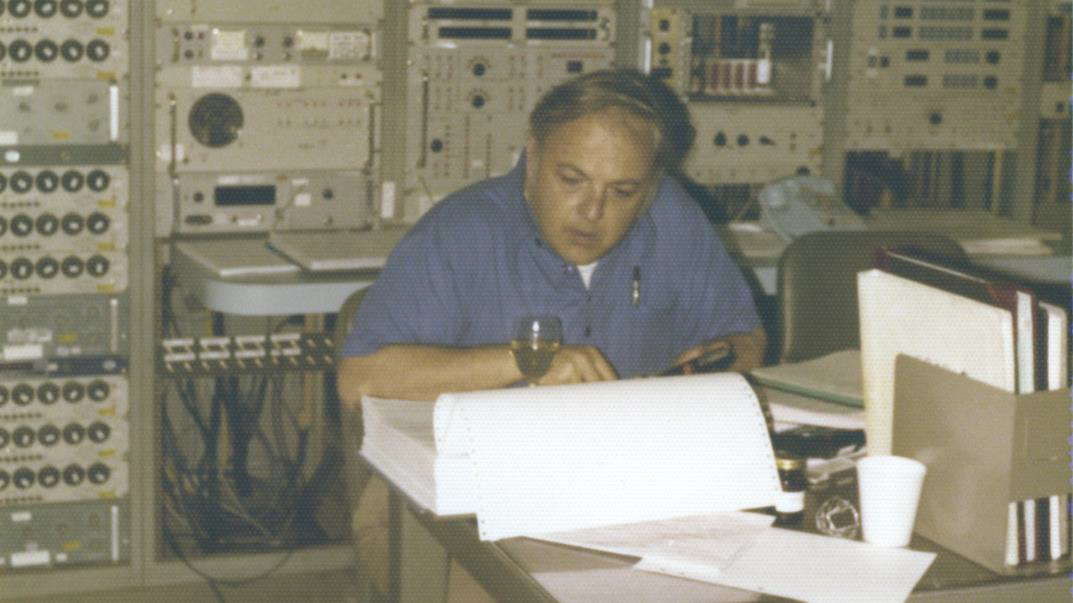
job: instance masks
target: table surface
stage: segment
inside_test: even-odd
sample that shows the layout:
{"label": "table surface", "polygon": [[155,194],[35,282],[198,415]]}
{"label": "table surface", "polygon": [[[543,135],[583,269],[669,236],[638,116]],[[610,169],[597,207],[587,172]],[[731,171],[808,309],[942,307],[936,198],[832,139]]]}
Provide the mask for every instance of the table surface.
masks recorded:
{"label": "table surface", "polygon": [[[378,272],[374,270],[358,272],[308,273],[267,249],[265,237],[235,237],[227,239],[202,239],[178,240],[173,244],[172,259],[178,279],[210,310],[237,315],[276,315],[334,313],[350,294],[373,283]],[[1049,252],[1044,255],[1024,255],[1014,252],[991,254],[970,253],[970,259],[978,265],[1018,278],[1048,283],[1068,283],[1073,263],[1068,249],[1058,249],[1063,240],[1059,233],[1021,224],[980,211],[950,210],[877,210],[865,220],[872,229],[917,230],[945,234],[962,244],[989,240],[1022,238],[1039,241]],[[754,221],[717,226],[729,250],[756,276],[760,289],[768,295],[776,294],[776,264],[787,243]]]}
{"label": "table surface", "polygon": [[[519,602],[542,601],[620,603],[624,601],[705,601],[722,602],[751,601],[788,601],[784,598],[631,569],[635,559],[523,538],[515,538],[494,542],[479,542],[475,521],[471,518],[443,519],[408,506],[417,519],[440,544],[473,575],[494,598]],[[1035,564],[1015,575],[1005,576],[994,573],[918,535],[914,535],[910,549],[937,553],[937,557],[917,585],[910,600],[933,601],[1069,601],[1069,560],[1047,564]],[[813,522],[816,508],[831,496],[840,496],[856,503],[856,484],[854,470],[831,477],[825,484],[809,486],[805,517],[795,528],[817,533]]]}
{"label": "table surface", "polygon": [[[338,311],[349,295],[370,285],[375,279],[377,271],[322,273],[303,272],[283,258],[273,255],[266,247],[264,238],[247,239],[182,241],[174,244],[172,262],[178,281],[212,311],[235,315],[260,316],[333,313]],[[220,265],[229,254],[237,259],[231,273],[221,275]]]}
{"label": "table surface", "polygon": [[[1041,253],[1035,255],[1070,255],[1070,249],[1058,249],[1064,239],[1059,232],[1026,225],[979,210],[915,209],[876,209],[863,219],[867,227],[872,230],[918,231],[944,235],[971,249],[988,242],[1005,242],[1007,246],[999,245],[997,256],[1011,255],[1010,244],[1018,240],[1030,247],[1041,245]],[[751,262],[776,262],[788,243],[756,222],[734,222],[716,226],[731,249]],[[975,253],[970,250],[970,255],[989,255]]]}

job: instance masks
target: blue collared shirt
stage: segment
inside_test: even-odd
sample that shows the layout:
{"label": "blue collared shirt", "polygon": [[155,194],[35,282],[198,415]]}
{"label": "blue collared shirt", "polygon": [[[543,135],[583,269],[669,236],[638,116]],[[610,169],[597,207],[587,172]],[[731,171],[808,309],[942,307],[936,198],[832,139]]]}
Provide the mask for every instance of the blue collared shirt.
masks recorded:
{"label": "blue collared shirt", "polygon": [[621,242],[600,259],[587,289],[576,267],[564,262],[544,241],[522,192],[524,156],[509,174],[480,182],[446,197],[421,219],[397,246],[362,303],[342,352],[346,356],[370,355],[384,345],[404,343],[459,347],[509,343],[514,319],[525,314],[554,314],[562,320],[564,344],[594,345],[602,351],[621,378],[666,370],[686,348],[732,333],[750,331],[760,325],[748,285],[699,207],[674,180],[665,177],[651,206],[638,219]]}

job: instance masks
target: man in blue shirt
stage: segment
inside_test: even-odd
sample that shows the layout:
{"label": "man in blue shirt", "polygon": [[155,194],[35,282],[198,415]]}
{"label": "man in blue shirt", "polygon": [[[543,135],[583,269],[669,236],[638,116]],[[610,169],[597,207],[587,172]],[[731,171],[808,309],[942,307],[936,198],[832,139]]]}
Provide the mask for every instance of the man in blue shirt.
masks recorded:
{"label": "man in blue shirt", "polygon": [[766,340],[745,281],[698,206],[667,173],[682,152],[675,148],[672,129],[678,125],[650,79],[631,69],[589,73],[557,87],[541,99],[531,116],[526,152],[509,174],[473,185],[446,198],[419,221],[395,250],[362,304],[342,354],[338,383],[342,401],[355,406],[363,395],[432,400],[441,392],[504,387],[523,380],[509,349],[513,320],[524,314],[551,314],[561,317],[564,341],[541,384],[603,380],[655,373],[718,348],[731,346],[737,359],[731,370],[745,370],[760,365]]}
{"label": "man in blue shirt", "polygon": [[[674,171],[683,152],[678,136],[688,124],[688,115],[666,87],[631,69],[593,72],[556,87],[541,99],[532,114],[525,154],[511,172],[450,195],[423,217],[397,247],[362,303],[341,354],[337,383],[342,402],[355,409],[363,396],[431,400],[443,392],[505,387],[523,380],[509,347],[514,319],[528,314],[551,314],[561,318],[564,340],[540,384],[604,380],[654,373],[720,348],[732,347],[736,360],[731,370],[745,370],[760,365],[766,341],[746,283],[697,204],[665,173]],[[363,491],[353,522],[361,571],[380,592],[388,592],[387,488],[374,478]]]}

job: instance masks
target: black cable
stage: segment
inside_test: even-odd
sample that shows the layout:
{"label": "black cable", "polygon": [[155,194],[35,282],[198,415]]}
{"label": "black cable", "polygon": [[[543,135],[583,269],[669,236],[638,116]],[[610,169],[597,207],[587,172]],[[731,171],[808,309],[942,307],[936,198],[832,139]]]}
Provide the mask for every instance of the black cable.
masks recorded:
{"label": "black cable", "polygon": [[175,384],[181,402],[187,414],[194,422],[200,433],[203,440],[210,437],[210,430],[208,425],[206,425],[197,406],[197,396],[194,383],[192,379],[187,378],[178,380]]}
{"label": "black cable", "polygon": [[[290,406],[283,402],[281,377],[273,376],[272,381],[270,412],[268,419],[275,439],[275,446],[271,445],[270,439],[263,429],[258,431],[262,444],[280,451],[280,455],[274,455],[277,460],[273,468],[280,471],[274,474],[274,479],[284,481],[277,486],[277,508],[287,508],[291,514],[286,520],[288,524],[292,522],[297,514],[298,503],[302,500],[298,495],[296,485],[300,479],[304,462],[304,444],[309,435],[296,424],[292,423],[292,427],[300,440],[296,459],[287,446],[287,435],[285,427],[282,423],[280,414],[283,409],[289,410]],[[265,378],[259,384],[267,387],[269,379]],[[258,390],[264,393],[264,387]]]}
{"label": "black cable", "polygon": [[[242,413],[250,439],[262,447],[270,472],[266,487],[270,498],[253,508],[229,492],[230,501],[221,504],[219,485],[233,486],[231,479],[221,483],[221,471],[215,451],[222,430],[220,405],[214,404],[207,417],[202,408],[202,398],[196,378],[172,380],[176,396],[172,398],[168,387],[162,396],[161,431],[162,470],[160,483],[168,509],[162,522],[165,538],[174,554],[208,583],[218,601],[225,601],[220,587],[245,584],[270,576],[294,554],[291,548],[275,565],[259,575],[239,580],[225,580],[211,575],[195,566],[175,539],[172,524],[177,521],[185,522],[187,535],[201,550],[221,545],[221,521],[230,518],[241,523],[229,529],[248,525],[263,533],[264,543],[288,546],[295,543],[294,525],[301,512],[300,504],[316,485],[304,479],[304,467],[309,451],[310,430],[302,426],[284,393],[286,376],[278,372],[248,380],[242,388],[238,377],[227,392],[236,404],[245,401],[252,404]],[[177,283],[170,269],[166,266],[162,273],[161,325],[165,337],[182,335],[175,304]],[[192,426],[201,446],[191,452],[187,429],[180,434],[168,409],[175,403]],[[289,317],[274,323],[266,320],[267,341],[293,321]],[[327,468],[328,458],[321,458],[311,477],[321,476]],[[262,418],[266,403],[270,406],[270,414]],[[277,528],[270,531],[261,523]]]}
{"label": "black cable", "polygon": [[[288,490],[298,497],[297,481],[301,475],[305,464],[305,460],[308,449],[308,430],[301,429],[299,423],[290,406],[282,403],[282,382],[276,387],[278,403],[273,406],[273,415],[276,429],[282,434],[284,427],[279,413],[286,413],[292,428],[298,436],[298,442],[295,455],[288,455],[287,459],[294,459],[289,461]],[[285,446],[285,440],[280,444]]]}
{"label": "black cable", "polygon": [[211,585],[233,587],[244,586],[268,578],[280,569],[294,555],[294,548],[289,548],[275,564],[258,574],[242,578],[225,578],[213,575],[199,568],[184,554],[166,522],[163,525],[163,535],[166,543],[179,560],[192,571]]}
{"label": "black cable", "polygon": [[[203,505],[206,497],[204,476],[213,469],[206,466],[208,460],[204,454],[198,460],[196,465],[191,465],[183,451],[168,412],[167,396],[165,394],[161,413],[162,441],[162,459],[165,467],[170,466],[176,473],[177,487],[171,483],[166,470],[162,472],[162,484],[178,508],[190,523],[200,542],[207,540],[209,536],[203,529],[201,523],[195,520],[197,514],[195,509]],[[192,495],[187,492],[187,486],[194,486]],[[187,411],[196,410],[186,406]],[[184,406],[192,401],[186,400]],[[200,435],[205,436],[204,430]]]}
{"label": "black cable", "polygon": [[161,485],[164,492],[183,516],[187,518],[200,543],[209,538],[204,532],[200,523],[192,520],[196,516],[186,492],[186,486],[191,484],[196,488],[192,498],[195,502],[204,499],[201,476],[204,471],[203,465],[195,469],[190,466],[180,446],[165,405],[162,409],[161,426],[162,459],[165,468],[169,466],[174,470],[177,483],[173,483],[167,470],[161,471]]}
{"label": "black cable", "polygon": [[[259,525],[264,522],[281,527],[272,535],[279,540],[286,540],[286,530],[290,529],[298,512],[297,505],[300,500],[302,468],[308,448],[308,431],[300,429],[289,405],[283,403],[282,377],[273,375],[271,395],[266,390],[267,379],[261,378],[252,393],[272,399],[275,446],[262,427],[257,430],[258,443],[264,445],[270,457],[273,474],[268,491],[275,493],[274,500],[265,506],[265,512],[261,513],[239,503],[239,514],[218,505],[210,484],[216,479],[211,455],[203,454],[194,467],[185,459],[168,412],[168,396],[164,396],[165,409],[162,414],[163,437],[165,457],[172,464],[180,483],[193,485],[195,489],[191,496],[187,488],[168,487],[170,482],[164,482],[174,506],[187,516],[195,533],[203,544],[215,541],[206,530],[207,526],[197,519],[208,511],[218,511],[210,514],[218,517],[221,511],[249,523],[252,518],[260,519],[255,525],[261,532],[268,531]],[[210,437],[215,430],[205,428],[191,380],[184,380],[178,389],[184,409],[199,427],[199,436]],[[287,450],[285,455],[279,455],[279,447],[286,447],[286,427],[293,428],[298,435],[298,446],[295,451]],[[286,516],[275,515],[274,510],[287,509]],[[285,413],[290,425],[284,425],[280,412]]]}
{"label": "black cable", "polygon": [[163,334],[166,336],[180,336],[181,330],[179,327],[173,304],[173,294],[176,287],[177,283],[170,266],[164,266],[161,273],[161,320],[163,328]]}

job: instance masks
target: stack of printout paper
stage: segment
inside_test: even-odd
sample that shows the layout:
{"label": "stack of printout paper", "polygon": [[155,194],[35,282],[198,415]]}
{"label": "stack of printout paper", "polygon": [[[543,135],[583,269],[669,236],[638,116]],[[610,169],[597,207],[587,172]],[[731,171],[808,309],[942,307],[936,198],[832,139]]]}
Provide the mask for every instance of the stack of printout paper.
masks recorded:
{"label": "stack of printout paper", "polygon": [[442,395],[435,404],[366,398],[362,404],[366,433],[360,454],[421,507],[442,515],[476,513],[482,540],[768,506],[773,504],[780,488],[768,431],[756,394],[740,374],[714,374],[655,378],[533,388],[520,388]]}

